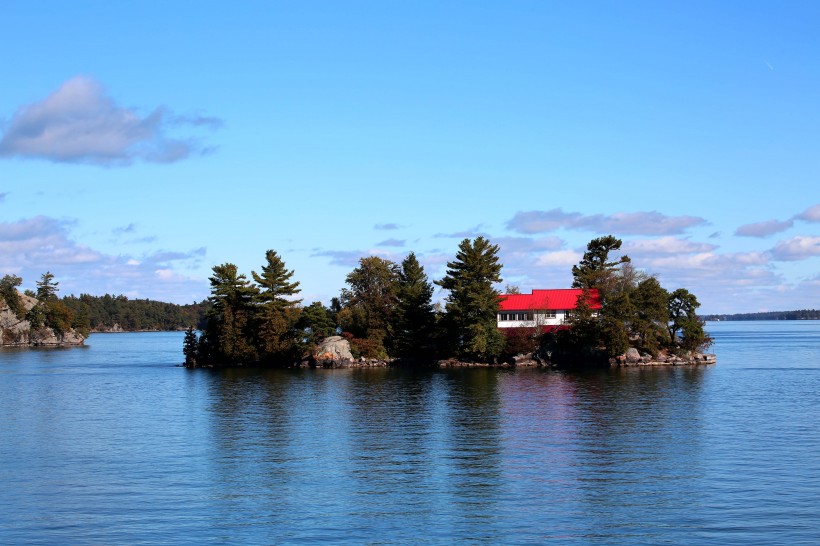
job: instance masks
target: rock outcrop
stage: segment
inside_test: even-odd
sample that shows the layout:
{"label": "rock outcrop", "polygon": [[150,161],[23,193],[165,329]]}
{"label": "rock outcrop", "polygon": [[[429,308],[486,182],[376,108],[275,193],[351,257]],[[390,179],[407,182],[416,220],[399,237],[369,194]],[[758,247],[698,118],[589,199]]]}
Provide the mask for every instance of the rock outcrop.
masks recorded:
{"label": "rock outcrop", "polygon": [[[18,316],[3,299],[0,299],[0,347],[55,347],[83,345],[85,338],[73,329],[63,333],[58,332],[52,328],[45,327],[33,328],[29,321]],[[22,294],[18,294],[23,313],[30,311],[38,302],[35,298]]]}
{"label": "rock outcrop", "polygon": [[324,367],[342,367],[355,360],[351,352],[349,341],[341,336],[332,336],[322,340],[312,356],[312,364]]}
{"label": "rock outcrop", "polygon": [[662,366],[680,366],[703,365],[711,365],[716,364],[716,354],[688,353],[684,356],[665,354],[661,354],[654,356],[647,354],[641,355],[636,348],[631,348],[624,354],[610,359],[609,362],[612,367]]}

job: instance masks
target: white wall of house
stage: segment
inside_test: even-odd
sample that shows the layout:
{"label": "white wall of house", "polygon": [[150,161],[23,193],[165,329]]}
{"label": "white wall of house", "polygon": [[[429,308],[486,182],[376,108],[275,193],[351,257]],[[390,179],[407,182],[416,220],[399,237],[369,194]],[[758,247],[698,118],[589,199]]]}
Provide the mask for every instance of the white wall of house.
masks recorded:
{"label": "white wall of house", "polygon": [[510,311],[497,313],[497,324],[499,328],[512,328],[531,327],[560,325],[565,323],[568,317],[568,310],[558,310],[554,311]]}

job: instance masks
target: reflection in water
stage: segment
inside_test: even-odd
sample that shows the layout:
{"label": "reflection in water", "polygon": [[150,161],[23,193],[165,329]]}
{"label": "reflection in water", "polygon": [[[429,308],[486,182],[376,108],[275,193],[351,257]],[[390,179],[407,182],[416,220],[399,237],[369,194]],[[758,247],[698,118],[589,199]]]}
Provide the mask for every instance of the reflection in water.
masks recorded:
{"label": "reflection in water", "polygon": [[628,369],[578,375],[538,370],[452,370],[416,373],[399,370],[183,370],[178,367],[182,333],[93,335],[88,350],[0,352],[0,544],[270,543],[401,543],[716,544],[819,544],[817,494],[820,489],[820,323],[724,324],[714,325],[720,364],[710,368]]}

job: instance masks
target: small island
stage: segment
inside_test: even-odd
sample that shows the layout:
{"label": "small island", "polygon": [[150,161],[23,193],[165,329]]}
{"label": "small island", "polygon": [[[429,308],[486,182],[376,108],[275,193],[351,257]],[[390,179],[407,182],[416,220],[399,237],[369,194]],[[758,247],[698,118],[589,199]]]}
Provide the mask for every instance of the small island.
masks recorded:
{"label": "small island", "polygon": [[[346,278],[346,286],[328,307],[319,302],[301,306],[299,283],[276,251],[268,249],[264,266],[249,279],[231,262],[212,267],[210,305],[200,332],[189,327],[184,342],[185,365],[190,368],[248,366],[273,367],[419,366],[424,367],[485,366],[544,366],[566,368],[715,364],[715,356],[702,352],[713,343],[696,312],[700,302],[684,287],[670,292],[663,288],[657,278],[634,267],[627,255],[609,258],[620,250],[622,241],[610,235],[592,240],[578,265],[572,267],[574,301],[564,310],[559,325],[544,322],[556,316],[548,303],[517,310],[515,327],[499,327],[510,318],[502,309],[503,303],[521,293],[517,287],[508,286],[504,294],[495,288],[502,282],[498,247],[485,238],[463,239],[443,278],[431,283],[413,251],[399,264],[377,256],[363,257]],[[434,283],[447,292],[443,304],[432,304]]]}

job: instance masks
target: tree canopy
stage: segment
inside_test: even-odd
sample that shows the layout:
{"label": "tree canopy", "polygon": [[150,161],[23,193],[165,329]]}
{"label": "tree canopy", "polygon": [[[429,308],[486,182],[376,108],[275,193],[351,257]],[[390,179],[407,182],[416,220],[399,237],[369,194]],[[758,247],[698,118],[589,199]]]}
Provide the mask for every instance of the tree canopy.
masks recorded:
{"label": "tree canopy", "polygon": [[497,327],[497,314],[499,310],[499,293],[493,284],[502,282],[500,275],[502,267],[498,259],[499,246],[491,244],[485,237],[478,237],[472,241],[465,239],[460,244],[454,261],[448,262],[446,276],[435,283],[450,292],[446,298],[444,324],[450,349],[456,354],[467,358],[484,359],[491,359],[501,354],[504,344],[504,339]]}

